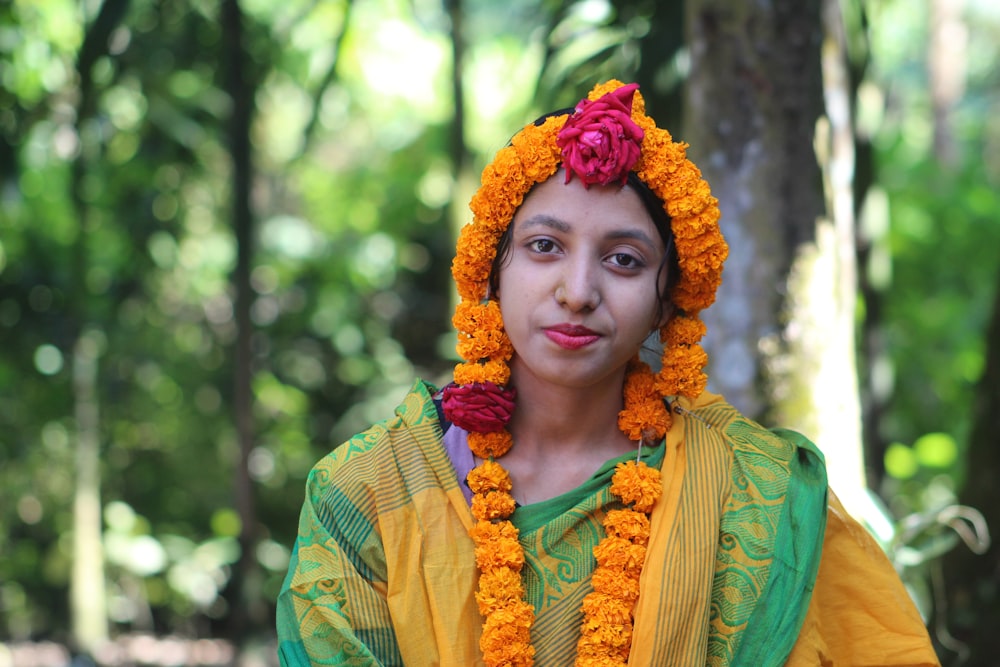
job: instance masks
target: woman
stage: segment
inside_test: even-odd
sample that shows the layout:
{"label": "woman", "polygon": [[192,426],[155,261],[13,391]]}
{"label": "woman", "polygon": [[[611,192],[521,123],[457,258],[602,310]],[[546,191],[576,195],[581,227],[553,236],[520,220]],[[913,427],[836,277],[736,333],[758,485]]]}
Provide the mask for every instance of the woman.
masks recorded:
{"label": "woman", "polygon": [[[553,115],[522,129],[483,172],[483,184],[471,202],[474,220],[461,231],[453,271],[461,300],[454,316],[462,362],[443,391],[418,380],[394,416],[353,438],[321,461],[311,474],[289,575],[278,601],[279,652],[283,664],[439,665],[925,665],[938,664],[921,621],[885,556],[828,491],[821,453],[798,433],[768,431],[740,415],[720,398],[706,392],[699,312],[713,303],[727,249],[718,228],[718,204],[680,145],[646,115],[636,85],[612,81],[595,88],[571,113]],[[658,329],[663,352],[655,370],[638,358],[646,338]]]}

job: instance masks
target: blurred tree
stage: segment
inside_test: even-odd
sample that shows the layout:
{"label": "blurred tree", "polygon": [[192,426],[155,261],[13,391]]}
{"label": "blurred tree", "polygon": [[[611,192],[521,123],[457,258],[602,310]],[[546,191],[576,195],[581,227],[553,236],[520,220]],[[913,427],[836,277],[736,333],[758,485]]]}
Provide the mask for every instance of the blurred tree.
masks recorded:
{"label": "blurred tree", "polygon": [[973,423],[969,441],[966,480],[958,497],[963,504],[980,509],[993,536],[992,542],[988,538],[976,549],[975,540],[964,535],[970,549],[957,548],[947,556],[943,585],[938,597],[940,628],[939,638],[948,650],[956,652],[962,664],[987,667],[1000,650],[1000,639],[995,631],[1000,621],[1000,548],[996,541],[1000,519],[1000,494],[996,482],[996,471],[1000,469],[1000,449],[997,445],[1000,431],[1000,280],[998,280],[990,323],[985,341],[985,363],[972,406]]}
{"label": "blurred tree", "polygon": [[[851,92],[844,71],[844,37],[837,3],[783,1],[739,6],[713,0],[687,1],[686,22],[691,62],[683,136],[721,203],[723,228],[731,249],[717,304],[707,312],[710,384],[751,416],[795,428],[815,439],[826,453],[832,483],[851,509],[858,512],[862,499],[860,426],[854,356],[854,303],[853,210],[850,178],[854,161],[849,103]],[[820,147],[830,201],[825,201],[822,167],[817,161],[816,146]],[[824,70],[827,90],[824,103]]]}
{"label": "blurred tree", "polygon": [[[956,88],[947,56],[934,65],[945,84],[930,100],[927,15],[902,0],[805,3],[622,2],[610,0],[408,3],[350,1],[95,3],[14,1],[0,4],[0,495],[0,638],[67,638],[72,548],[74,475],[100,481],[101,527],[92,508],[87,526],[102,531],[109,631],[216,636],[245,608],[247,644],[271,633],[266,612],[284,573],[305,477],[315,460],[356,431],[387,415],[415,375],[445,382],[453,359],[449,278],[454,222],[464,222],[475,172],[515,128],[546,110],[571,104],[599,78],[639,79],[649,107],[691,150],[722,201],[734,251],[725,286],[776,285],[760,294],[759,319],[736,333],[740,363],[711,370],[719,381],[740,368],[762,406],[775,385],[757,376],[758,338],[769,344],[795,329],[783,315],[803,282],[781,289],[812,252],[830,261],[810,275],[828,279],[823,296],[806,299],[809,306],[835,304],[833,237],[844,243],[843,210],[824,204],[823,177],[842,194],[850,152],[828,152],[824,174],[812,153],[816,120],[829,115],[828,149],[855,128],[856,186],[874,176],[873,187],[857,189],[865,289],[860,310],[875,344],[862,348],[866,385],[879,401],[865,430],[877,468],[889,448],[882,492],[896,517],[949,503],[966,473],[970,502],[998,504],[976,490],[994,467],[970,437],[974,382],[992,383],[983,335],[998,268],[996,129],[989,122],[995,98],[996,25],[980,0],[966,0],[968,37],[965,84]],[[987,600],[991,574],[956,585],[956,632],[972,638],[980,620],[963,601]],[[823,97],[821,63],[842,67],[846,49],[852,69]],[[844,343],[845,300],[823,313]],[[97,470],[74,463],[79,432],[96,458]],[[839,7],[848,20],[841,38],[828,10]],[[934,137],[951,151],[946,162],[932,149]],[[953,4],[948,35],[962,36]],[[682,41],[685,11],[693,27],[689,43]],[[975,460],[962,472],[966,438]],[[756,257],[758,274],[739,263]],[[680,92],[691,75],[687,105]]]}
{"label": "blurred tree", "polygon": [[[210,184],[198,182],[213,171],[212,142],[206,141],[218,103],[205,76],[215,58],[194,45],[211,36],[212,24],[200,11],[175,13],[169,8],[108,1],[78,22],[75,3],[17,3],[6,17],[4,88],[16,96],[2,111],[4,143],[17,158],[3,192],[2,243],[7,263],[0,278],[0,304],[4,328],[18,329],[0,364],[5,391],[18,386],[18,409],[3,409],[6,491],[13,496],[0,521],[13,527],[0,552],[20,554],[0,577],[6,583],[4,624],[11,636],[51,635],[66,640],[63,628],[73,627],[81,649],[92,649],[105,632],[109,613],[117,628],[169,626],[196,613],[219,616],[217,592],[225,582],[229,557],[188,559],[197,544],[234,535],[224,520],[227,494],[225,457],[204,459],[214,440],[224,453],[226,423],[217,410],[226,322],[216,289],[226,264],[226,242],[212,230]],[[79,477],[76,520],[70,523],[67,477]],[[142,515],[129,523],[113,520],[115,505],[141,508]],[[107,587],[102,576],[102,495],[107,529],[103,538],[109,569]],[[73,562],[73,605],[61,603]],[[67,456],[67,443],[79,432],[78,461]],[[129,584],[133,575],[147,578],[141,588]],[[71,535],[82,547],[71,547],[59,534]]]}
{"label": "blurred tree", "polygon": [[259,532],[250,462],[255,443],[253,411],[252,290],[251,276],[255,247],[255,227],[251,201],[254,164],[251,142],[251,129],[254,119],[258,72],[246,43],[244,24],[246,19],[238,0],[223,0],[220,10],[222,37],[223,87],[230,101],[228,131],[224,138],[230,157],[230,215],[235,245],[235,264],[232,271],[233,315],[236,330],[233,359],[233,417],[239,453],[233,481],[235,509],[240,521],[239,538],[239,557],[224,593],[230,609],[227,632],[234,639],[240,638],[267,621],[260,601],[260,589],[250,584],[259,578],[255,554]]}
{"label": "blurred tree", "polygon": [[[981,65],[997,58],[999,25],[989,2],[931,2],[931,11],[915,12],[908,3],[866,3],[871,50],[870,66],[857,95],[859,125],[872,142],[876,180],[862,206],[861,229],[870,246],[864,256],[867,281],[863,305],[867,316],[878,321],[877,341],[868,358],[870,385],[880,408],[868,425],[872,450],[884,452],[884,476],[879,489],[903,527],[891,547],[927,614],[933,614],[933,630],[944,663],[991,665],[996,648],[994,608],[998,557],[995,547],[981,556],[988,545],[984,525],[995,530],[997,486],[983,481],[995,475],[995,459],[982,437],[992,429],[990,397],[996,394],[995,347],[996,280],[1000,265],[1000,227],[995,220],[998,174],[993,157],[997,133],[982,111],[996,107],[996,72]],[[908,526],[928,526],[918,538]],[[909,577],[910,569],[921,574],[919,582]]]}
{"label": "blurred tree", "polygon": [[[99,374],[98,362],[104,337],[100,309],[94,305],[100,295],[89,293],[85,283],[71,279],[64,286],[69,298],[68,314],[72,341],[70,351],[76,437],[72,570],[70,581],[72,635],[76,648],[90,654],[108,638],[108,627],[102,532],[100,453],[101,446]],[[128,0],[106,0],[100,6],[92,22],[87,25],[76,59],[77,101],[74,116],[74,129],[79,145],[70,167],[69,198],[82,237],[74,244],[72,260],[73,273],[76,277],[87,275],[94,260],[88,242],[89,231],[99,223],[90,208],[92,200],[86,191],[85,176],[104,151],[88,127],[97,121],[99,86],[93,79],[94,67],[99,60],[108,56],[111,36],[128,10]]]}

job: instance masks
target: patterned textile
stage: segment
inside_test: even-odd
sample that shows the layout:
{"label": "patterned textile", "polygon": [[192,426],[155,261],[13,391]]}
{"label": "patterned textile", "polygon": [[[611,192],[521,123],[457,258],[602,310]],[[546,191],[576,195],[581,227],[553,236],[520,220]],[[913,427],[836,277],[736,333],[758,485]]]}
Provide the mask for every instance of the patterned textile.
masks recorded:
{"label": "patterned textile", "polygon": [[[643,458],[663,471],[664,493],[651,518],[653,526],[638,604],[630,665],[808,665],[837,657],[831,664],[937,664],[922,625],[893,571],[863,530],[846,517],[833,497],[829,514],[822,458],[809,441],[791,432],[772,433],[749,421],[716,396],[705,394],[695,402],[680,401],[674,426],[659,447],[643,449]],[[351,439],[319,462],[309,477],[293,559],[278,602],[279,654],[283,665],[479,665],[480,617],[473,597],[477,580],[469,508],[442,442],[441,425],[429,385],[418,381],[394,417]],[[594,565],[591,549],[602,536],[601,518],[617,504],[607,489],[616,459],[605,464],[590,480],[573,492],[516,510],[511,520],[519,527],[527,559],[524,576],[528,598],[538,613],[531,633],[538,666],[572,665],[581,616],[580,609]],[[879,610],[880,647],[908,661],[862,660],[866,649],[838,631],[863,624],[870,612],[852,605],[853,587],[865,588],[869,599],[890,601]],[[842,586],[832,596],[822,585],[828,562],[835,568],[848,563],[868,578],[845,586],[840,570],[828,574]],[[813,595],[821,547],[824,562]]]}

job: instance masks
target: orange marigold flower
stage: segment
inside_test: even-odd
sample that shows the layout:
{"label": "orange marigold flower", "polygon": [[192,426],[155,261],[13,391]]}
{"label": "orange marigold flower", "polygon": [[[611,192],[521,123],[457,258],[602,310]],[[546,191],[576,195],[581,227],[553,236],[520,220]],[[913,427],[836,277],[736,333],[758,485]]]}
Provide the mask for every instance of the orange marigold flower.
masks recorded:
{"label": "orange marigold flower", "polygon": [[513,347],[505,332],[500,329],[493,329],[483,328],[474,336],[468,336],[460,334],[456,350],[461,357],[469,361],[478,361],[486,359],[501,360],[509,360],[513,353]]}
{"label": "orange marigold flower", "polygon": [[511,480],[508,472],[499,464],[493,461],[487,460],[471,470],[467,477],[467,481],[470,488],[474,493],[481,493],[486,491],[495,490],[509,492],[512,488]]}
{"label": "orange marigold flower", "polygon": [[649,518],[645,513],[635,511],[631,509],[615,509],[608,512],[603,522],[607,535],[622,538],[637,544],[646,544],[649,538],[651,526]]}
{"label": "orange marigold flower", "polygon": [[525,172],[526,180],[530,183],[542,182],[555,173],[559,167],[560,155],[555,139],[565,121],[566,115],[548,117],[541,126],[528,125],[512,138],[511,143],[516,150]]}
{"label": "orange marigold flower", "polygon": [[474,455],[482,459],[497,458],[501,457],[509,450],[512,445],[512,438],[509,432],[505,430],[497,432],[485,433],[468,432],[468,444]]}
{"label": "orange marigold flower", "polygon": [[715,279],[721,274],[714,269],[721,269],[709,260],[716,255],[728,255],[728,248],[722,238],[715,228],[717,221],[715,212],[707,212],[690,218],[687,224],[705,227],[705,233],[695,234],[677,240],[678,252],[683,250],[685,259],[683,263],[692,273],[694,277]]}
{"label": "orange marigold flower", "polygon": [[458,333],[458,341],[457,350],[461,357],[470,362],[477,362],[485,358],[503,362],[512,356],[513,348],[503,326],[502,314],[496,301],[491,300],[481,303],[465,300],[457,306],[452,322]]}
{"label": "orange marigold flower", "polygon": [[687,345],[698,343],[706,333],[706,327],[703,321],[697,317],[683,316],[678,316],[671,319],[669,323],[661,330],[661,341],[668,346]]}
{"label": "orange marigold flower", "polygon": [[631,405],[619,413],[618,424],[620,430],[632,440],[653,443],[658,442],[669,429],[672,423],[672,418],[662,399],[657,395],[653,400]]}
{"label": "orange marigold flower", "polygon": [[658,441],[670,427],[671,418],[656,385],[656,377],[645,363],[633,360],[631,369],[626,377],[624,392],[625,409],[620,412],[618,422],[619,429],[631,440],[653,442]]}
{"label": "orange marigold flower", "polygon": [[[531,636],[527,633],[534,616],[534,609],[522,600],[515,600],[492,611],[484,622],[484,635],[486,630],[490,630],[495,639],[501,639],[505,642],[514,642],[525,641]],[[499,645],[494,648],[499,650]]]}
{"label": "orange marigold flower", "polygon": [[524,563],[524,552],[518,540],[505,537],[499,537],[485,542],[478,542],[475,551],[477,564],[481,571],[486,572],[500,568],[510,568],[519,572]]}
{"label": "orange marigold flower", "polygon": [[618,536],[606,535],[592,550],[596,560],[598,567],[608,567],[614,569],[624,569],[623,562],[624,558],[621,554],[632,544],[629,540]]}
{"label": "orange marigold flower", "polygon": [[653,375],[651,370],[648,365],[635,358],[630,363],[628,372],[623,390],[626,404],[646,400],[653,388]]}
{"label": "orange marigold flower", "polygon": [[489,491],[485,493],[477,493],[473,496],[471,510],[474,517],[480,520],[490,520],[509,517],[516,507],[516,501],[509,493],[501,491]]}
{"label": "orange marigold flower", "polygon": [[507,606],[502,612],[494,615],[496,621],[500,621],[514,632],[527,636],[526,632],[529,628],[534,616],[534,610],[531,605],[522,600],[518,600]]}
{"label": "orange marigold flower", "polygon": [[476,544],[481,544],[502,539],[514,540],[518,539],[519,532],[515,526],[508,521],[494,522],[479,520],[470,531],[470,535]]}
{"label": "orange marigold flower", "polygon": [[496,243],[499,237],[484,228],[469,224],[460,229],[457,251],[452,263],[452,272],[454,277],[470,281],[485,281],[489,276],[496,250]]}
{"label": "orange marigold flower", "polygon": [[[523,167],[516,150],[513,146],[506,146],[498,151],[491,163],[484,168],[481,181],[484,188],[488,189],[495,189],[511,193],[518,192],[524,194],[531,185],[526,178]],[[505,199],[497,198],[494,203],[502,203]],[[487,220],[483,222],[489,224],[494,221]]]}
{"label": "orange marigold flower", "polygon": [[628,540],[619,537],[605,536],[592,551],[599,566],[612,571],[618,571],[629,576],[639,577],[646,553],[646,546],[639,544],[634,544]]}
{"label": "orange marigold flower", "polygon": [[597,655],[601,652],[606,653],[610,659],[616,657],[620,659],[627,658],[627,650],[630,644],[632,635],[632,625],[602,625],[594,622],[584,624],[584,630],[578,643],[578,653],[583,654]]}
{"label": "orange marigold flower", "polygon": [[643,462],[630,461],[625,463],[619,463],[612,478],[611,492],[621,498],[624,503],[631,504],[637,511],[649,512],[662,493],[660,470],[651,468]]}
{"label": "orange marigold flower", "polygon": [[524,594],[523,584],[520,573],[510,568],[497,568],[480,576],[479,589],[476,594],[477,602],[481,615],[486,616],[495,610],[514,601],[521,601]]}
{"label": "orange marigold flower", "polygon": [[688,348],[679,347],[672,350],[670,354],[666,356],[664,368],[661,369],[660,380],[673,376],[682,384],[700,372],[708,357],[700,346],[693,346]]}
{"label": "orange marigold flower", "polygon": [[469,335],[475,335],[480,329],[503,329],[502,313],[497,302],[493,300],[482,302],[470,301],[466,300],[459,303],[453,316],[452,322],[456,329]]}
{"label": "orange marigold flower", "polygon": [[577,667],[625,667],[627,664],[627,660],[619,659],[615,660],[608,657],[582,656],[581,654],[576,660],[574,664]]}
{"label": "orange marigold flower", "polygon": [[707,355],[700,345],[678,346],[666,350],[664,354],[663,365],[657,379],[658,390],[674,395],[681,395],[693,398],[700,395],[707,383],[707,377],[701,370],[707,362]]}
{"label": "orange marigold flower", "polygon": [[714,300],[714,288],[708,287],[704,285],[678,284],[672,292],[671,297],[677,307],[688,313],[696,313],[711,305]]}
{"label": "orange marigold flower", "polygon": [[480,647],[483,653],[485,663],[490,666],[533,665],[534,649],[530,644],[530,627],[534,620],[534,610],[522,600],[495,610],[484,619]]}
{"label": "orange marigold flower", "polygon": [[[602,83],[595,84],[586,97],[590,100],[596,100],[611,92],[616,90],[624,85],[620,80],[614,79],[610,79]],[[641,99],[640,95],[636,94],[635,99]],[[633,107],[633,116],[637,110]],[[640,108],[644,109],[644,104]]]}
{"label": "orange marigold flower", "polygon": [[499,386],[504,386],[508,383],[510,376],[509,366],[502,360],[490,360],[480,363],[471,361],[457,365],[454,372],[455,383],[460,385],[491,382]]}
{"label": "orange marigold flower", "polygon": [[459,277],[455,277],[455,281],[458,294],[463,299],[472,299],[477,300],[481,298],[486,294],[487,288],[487,281],[471,281]]}
{"label": "orange marigold flower", "polygon": [[632,605],[618,597],[594,591],[584,597],[581,607],[586,617],[602,624],[627,625],[632,623]]}
{"label": "orange marigold flower", "polygon": [[[682,272],[686,274],[688,278],[684,283],[690,289],[713,293],[721,282],[721,262],[724,258],[721,249],[714,246],[711,239],[705,236],[701,236],[691,240],[682,241],[677,244],[678,252],[684,252],[687,259],[681,266]],[[708,307],[704,304],[702,308]]]}
{"label": "orange marigold flower", "polygon": [[507,192],[497,192],[498,188],[485,185],[474,195],[470,202],[470,208],[474,215],[472,225],[481,224],[483,229],[488,229],[492,233],[503,228],[500,222],[506,220],[508,223],[517,207],[521,202],[519,197],[516,201],[512,201],[506,197],[515,196]]}
{"label": "orange marigold flower", "polygon": [[591,584],[594,591],[614,596],[631,603],[638,599],[640,587],[639,577],[623,576],[622,572],[603,568],[597,568],[592,575]]}
{"label": "orange marigold flower", "polygon": [[[683,218],[695,218],[704,211],[706,207],[715,203],[697,191],[692,192],[692,186],[697,185],[693,183],[687,183],[683,192],[674,192],[674,198],[669,202],[667,211],[672,217]],[[680,238],[685,238],[688,236],[683,232],[691,233],[697,231],[687,227],[682,227]]]}

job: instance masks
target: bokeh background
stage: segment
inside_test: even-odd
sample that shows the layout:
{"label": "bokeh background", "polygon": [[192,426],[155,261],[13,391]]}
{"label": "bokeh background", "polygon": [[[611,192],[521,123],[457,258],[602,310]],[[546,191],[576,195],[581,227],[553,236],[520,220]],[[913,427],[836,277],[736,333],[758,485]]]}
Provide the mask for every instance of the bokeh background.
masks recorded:
{"label": "bokeh background", "polygon": [[[457,227],[484,161],[539,112],[572,105],[599,79],[639,80],[651,114],[691,146],[719,197],[735,254],[750,260],[746,274],[781,259],[758,280],[728,272],[712,340],[715,386],[759,419],[806,425],[832,460],[856,461],[856,485],[868,488],[858,513],[874,530],[918,599],[944,664],[994,665],[1000,652],[1000,559],[987,534],[1000,521],[1000,6],[990,0],[771,0],[752,4],[698,0],[8,0],[0,4],[0,665],[274,664],[273,604],[287,565],[306,473],[319,457],[368,424],[387,416],[416,376],[446,383],[454,360],[449,269]],[[817,311],[846,313],[846,331],[825,350],[843,377],[801,371],[793,383],[796,332],[810,331],[796,296],[799,258],[811,248],[822,255],[824,229],[835,229],[839,250],[829,274],[847,290],[803,300]],[[834,430],[811,419],[824,405],[845,404]],[[724,303],[747,303],[762,321],[743,326]]]}

